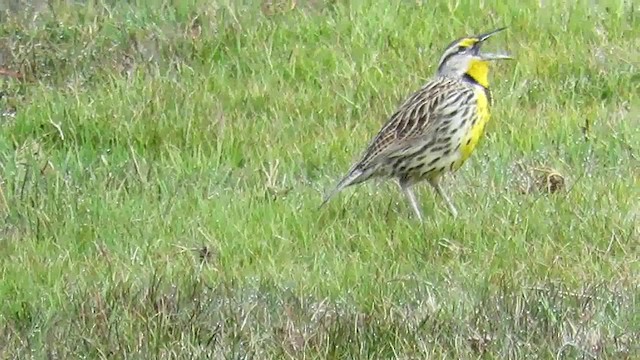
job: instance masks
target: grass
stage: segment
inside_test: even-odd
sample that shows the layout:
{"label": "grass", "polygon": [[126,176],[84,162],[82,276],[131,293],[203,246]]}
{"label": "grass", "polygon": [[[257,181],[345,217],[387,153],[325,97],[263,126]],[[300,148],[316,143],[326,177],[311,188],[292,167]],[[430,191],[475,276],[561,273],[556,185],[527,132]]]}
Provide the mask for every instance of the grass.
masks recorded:
{"label": "grass", "polygon": [[[632,359],[640,356],[640,190],[639,13],[631,2],[605,1],[575,3],[474,1],[440,2],[308,1],[289,10],[284,3],[269,8],[258,2],[160,1],[104,1],[36,3],[23,10],[15,0],[1,16],[0,63],[3,67],[0,130],[0,298],[0,357],[5,358],[414,358],[567,358]],[[461,213],[455,221],[426,185],[418,190],[427,220],[422,226],[411,218],[411,209],[393,183],[368,184],[344,191],[320,211],[321,196],[349,167],[399,102],[432,75],[444,45],[464,34],[489,30],[504,25],[510,30],[492,39],[489,48],[509,50],[517,60],[498,64],[492,73],[494,115],[486,136],[470,161],[444,184]]]}

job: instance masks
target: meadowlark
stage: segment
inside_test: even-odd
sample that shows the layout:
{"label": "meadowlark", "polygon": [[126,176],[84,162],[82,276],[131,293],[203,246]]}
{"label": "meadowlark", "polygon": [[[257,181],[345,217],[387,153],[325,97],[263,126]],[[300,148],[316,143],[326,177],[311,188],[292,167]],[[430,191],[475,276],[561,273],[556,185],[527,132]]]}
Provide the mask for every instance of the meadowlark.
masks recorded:
{"label": "meadowlark", "polygon": [[395,178],[408,200],[417,218],[423,222],[423,216],[412,188],[416,183],[427,180],[446,204],[452,216],[457,217],[458,211],[440,185],[441,176],[446,172],[456,172],[471,155],[483,134],[490,117],[490,108],[492,101],[488,78],[490,61],[512,58],[508,55],[487,53],[479,51],[484,41],[506,28],[501,28],[478,36],[464,37],[453,42],[448,46],[441,57],[436,75],[421,88],[405,100],[371,141],[361,157],[350,169],[348,173],[325,198],[320,207],[327,203],[330,198],[345,188],[375,178]]}

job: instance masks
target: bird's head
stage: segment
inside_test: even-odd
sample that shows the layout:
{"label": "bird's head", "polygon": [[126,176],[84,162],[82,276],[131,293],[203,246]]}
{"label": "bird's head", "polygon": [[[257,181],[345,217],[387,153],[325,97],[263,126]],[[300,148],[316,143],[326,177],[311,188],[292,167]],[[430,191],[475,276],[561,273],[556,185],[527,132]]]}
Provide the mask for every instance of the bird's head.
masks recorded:
{"label": "bird's head", "polygon": [[451,43],[444,52],[439,63],[438,70],[438,74],[443,75],[461,78],[465,76],[485,87],[488,87],[489,62],[494,60],[513,59],[508,55],[504,54],[480,52],[481,47],[485,40],[497,33],[507,28],[503,27],[493,31],[479,35],[461,38]]}

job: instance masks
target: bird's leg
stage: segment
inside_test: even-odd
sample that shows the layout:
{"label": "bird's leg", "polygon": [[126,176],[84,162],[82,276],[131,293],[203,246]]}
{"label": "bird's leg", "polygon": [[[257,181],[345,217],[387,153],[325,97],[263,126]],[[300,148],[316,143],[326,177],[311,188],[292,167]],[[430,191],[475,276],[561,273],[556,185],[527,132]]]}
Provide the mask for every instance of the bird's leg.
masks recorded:
{"label": "bird's leg", "polygon": [[423,216],[418,203],[415,195],[412,188],[411,189],[411,185],[406,182],[401,180],[399,184],[402,190],[409,201],[414,212],[416,216],[420,222],[423,222]]}
{"label": "bird's leg", "polygon": [[436,191],[438,194],[444,201],[449,211],[454,218],[456,218],[458,214],[457,210],[450,199],[442,189],[438,179],[431,179],[433,180],[429,180],[429,182]]}

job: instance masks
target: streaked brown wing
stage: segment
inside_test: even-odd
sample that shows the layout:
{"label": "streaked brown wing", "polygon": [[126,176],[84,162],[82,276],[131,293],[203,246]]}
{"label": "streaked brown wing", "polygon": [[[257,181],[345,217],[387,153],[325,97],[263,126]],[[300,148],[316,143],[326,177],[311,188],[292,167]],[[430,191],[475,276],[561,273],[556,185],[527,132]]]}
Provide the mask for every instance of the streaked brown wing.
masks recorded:
{"label": "streaked brown wing", "polygon": [[359,163],[361,168],[366,168],[383,159],[406,155],[414,149],[416,143],[423,142],[435,126],[442,121],[447,110],[456,104],[465,101],[470,101],[473,96],[473,91],[454,80],[446,78],[436,78],[428,83],[409,97],[389,119],[369,145]]}

